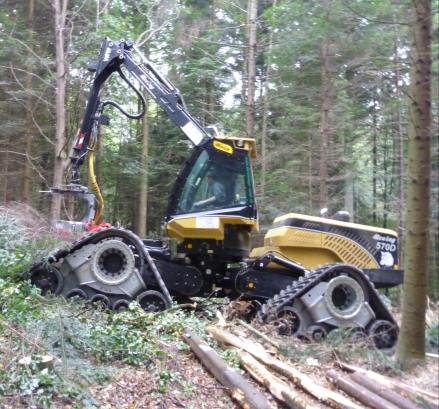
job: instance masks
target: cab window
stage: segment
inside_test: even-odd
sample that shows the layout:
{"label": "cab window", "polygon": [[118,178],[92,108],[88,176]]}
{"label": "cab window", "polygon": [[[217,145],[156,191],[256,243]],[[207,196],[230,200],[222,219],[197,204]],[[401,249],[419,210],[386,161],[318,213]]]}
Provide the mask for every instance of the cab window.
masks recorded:
{"label": "cab window", "polygon": [[234,207],[248,204],[248,191],[251,186],[251,181],[246,174],[245,162],[248,158],[243,156],[239,159],[235,156],[225,155],[221,153],[214,152],[202,151],[193,166],[186,180],[179,199],[177,209],[177,214],[213,210]]}

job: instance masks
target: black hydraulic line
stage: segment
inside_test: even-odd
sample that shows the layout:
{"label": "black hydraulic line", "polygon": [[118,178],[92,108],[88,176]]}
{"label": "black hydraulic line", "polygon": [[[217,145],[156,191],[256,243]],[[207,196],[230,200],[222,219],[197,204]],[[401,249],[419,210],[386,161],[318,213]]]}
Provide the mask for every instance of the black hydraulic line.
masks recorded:
{"label": "black hydraulic line", "polygon": [[124,108],[117,103],[113,101],[109,100],[102,103],[102,110],[106,105],[112,106],[119,110],[122,114],[131,119],[138,119],[142,118],[145,114],[146,110],[146,102],[144,97],[140,91],[136,88],[119,67],[117,71],[120,76],[137,95],[141,103],[141,111],[136,114],[131,114],[127,112]]}
{"label": "black hydraulic line", "polygon": [[166,300],[169,304],[170,306],[172,303],[172,299],[170,294],[160,274],[154,261],[150,255],[148,250],[143,245],[142,247],[142,251],[153,273],[154,277],[164,296]]}
{"label": "black hydraulic line", "polygon": [[272,262],[288,269],[294,272],[304,275],[307,271],[304,267],[299,264],[293,262],[280,257],[270,252],[252,261],[252,266],[257,269],[265,269],[268,264]]}
{"label": "black hydraulic line", "polygon": [[[71,184],[80,184],[79,169],[88,153],[91,140],[95,137],[96,129],[102,115],[105,106],[113,106],[130,119],[140,119],[146,112],[146,101],[142,94],[127,77],[121,68],[122,66],[143,86],[176,126],[180,128],[192,143],[197,146],[210,136],[200,124],[188,112],[183,98],[179,91],[171,82],[161,75],[153,65],[143,55],[141,63],[136,62],[132,55],[133,43],[129,41],[123,41],[116,43],[107,38],[102,43],[98,60],[91,68],[95,73],[80,131],[70,157],[71,165]],[[100,101],[99,96],[101,90],[108,79],[114,72],[118,72],[120,76],[136,94],[141,102],[141,111],[135,114],[131,114],[115,101]]]}

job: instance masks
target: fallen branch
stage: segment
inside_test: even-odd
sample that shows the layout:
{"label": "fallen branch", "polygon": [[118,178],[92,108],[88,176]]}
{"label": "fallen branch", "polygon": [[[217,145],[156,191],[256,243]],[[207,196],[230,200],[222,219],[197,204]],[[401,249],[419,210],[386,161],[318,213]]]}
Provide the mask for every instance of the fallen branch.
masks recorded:
{"label": "fallen branch", "polygon": [[28,338],[27,337],[27,336],[16,329],[7,322],[4,320],[0,319],[0,323],[4,325],[12,332],[22,339],[21,340],[36,348],[36,349],[45,351],[46,349],[45,347],[34,341]]}
{"label": "fallen branch", "polygon": [[398,407],[392,404],[388,401],[377,395],[371,391],[358,384],[351,379],[344,377],[334,370],[330,370],[327,374],[328,379],[332,382],[339,388],[349,395],[353,397],[365,405],[377,409],[398,409]]}
{"label": "fallen branch", "polygon": [[271,357],[260,344],[248,340],[244,340],[226,331],[222,331],[214,327],[209,327],[208,330],[215,338],[220,343],[232,345],[249,353],[269,367],[275,370],[289,379],[295,384],[319,400],[335,408],[346,409],[360,409],[361,407],[342,395],[315,383],[313,379],[287,364],[277,359]]}
{"label": "fallen branch", "polygon": [[216,352],[198,337],[186,328],[183,333],[184,340],[188,343],[195,354],[209,371],[222,385],[226,387],[231,396],[235,400],[244,408],[249,409],[270,409],[271,407],[265,396],[245,380],[242,376],[227,365]]}
{"label": "fallen branch", "polygon": [[339,362],[340,368],[353,372],[357,372],[361,373],[375,381],[385,387],[393,389],[403,393],[414,394],[424,399],[435,408],[439,408],[438,401],[438,396],[433,393],[388,377],[377,373],[376,372],[359,367],[344,363]]}
{"label": "fallen branch", "polygon": [[412,401],[402,396],[391,389],[384,386],[376,382],[370,378],[365,375],[358,372],[355,372],[350,375],[350,377],[353,381],[376,394],[395,405],[401,409],[421,409],[419,405],[416,404]]}
{"label": "fallen branch", "polygon": [[178,304],[164,310],[160,310],[160,311],[154,313],[155,315],[156,316],[178,310],[182,309],[186,309],[195,310],[198,308],[198,304],[196,303],[184,303],[182,304]]}
{"label": "fallen branch", "polygon": [[273,340],[266,335],[250,325],[244,321],[239,319],[238,322],[240,324],[254,334],[258,336],[278,349],[280,348],[280,347],[279,343]]}
{"label": "fallen branch", "polygon": [[242,351],[238,352],[241,364],[254,379],[263,385],[278,399],[286,403],[289,408],[298,409],[309,409],[312,407],[305,402],[300,394],[292,389],[290,385],[274,375],[268,370],[251,355],[249,353]]}

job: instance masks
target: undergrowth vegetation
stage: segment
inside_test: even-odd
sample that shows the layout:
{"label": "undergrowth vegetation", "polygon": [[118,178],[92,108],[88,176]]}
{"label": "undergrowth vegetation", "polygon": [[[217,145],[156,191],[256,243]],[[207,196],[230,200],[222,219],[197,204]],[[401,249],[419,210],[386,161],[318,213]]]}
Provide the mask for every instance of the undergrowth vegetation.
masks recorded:
{"label": "undergrowth vegetation", "polygon": [[0,206],[0,277],[10,280],[20,278],[23,272],[36,260],[48,255],[49,252],[59,247],[65,246],[66,242],[61,238],[56,235],[50,233],[48,226],[44,219],[33,209],[24,205],[18,205],[6,207]]}
{"label": "undergrowth vegetation", "polygon": [[[189,348],[181,341],[180,334],[184,327],[189,327],[198,334],[205,336],[204,327],[207,321],[192,311],[188,312],[178,309],[164,313],[145,313],[137,303],[132,303],[127,311],[117,313],[106,311],[80,301],[67,301],[59,297],[42,297],[38,289],[25,282],[15,283],[0,278],[0,329],[2,336],[0,354],[0,396],[18,396],[29,405],[34,404],[49,407],[55,399],[80,401],[82,407],[91,407],[99,405],[86,389],[92,384],[106,382],[118,373],[122,364],[146,367],[157,378],[158,392],[165,392],[167,382],[179,380],[160,365],[166,354],[162,346],[167,343],[174,343],[181,349]],[[44,363],[49,359],[49,365]]]}
{"label": "undergrowth vegetation", "polygon": [[39,290],[23,279],[23,274],[29,266],[57,248],[68,245],[64,240],[50,234],[50,230],[33,225],[37,215],[26,220],[21,217],[23,212],[2,208],[0,214],[0,334],[0,406],[20,404],[25,407],[51,407],[56,402],[78,402],[78,407],[96,407],[100,404],[88,391],[90,385],[109,382],[126,365],[146,367],[157,381],[157,393],[165,393],[169,382],[187,382],[161,366],[161,362],[166,356],[163,346],[171,342],[181,349],[189,349],[181,340],[180,334],[184,327],[189,327],[204,337],[204,326],[208,319],[213,317],[219,301],[210,300],[203,305],[203,312],[186,312],[178,308],[165,313],[147,314],[136,303],[132,303],[127,311],[116,313],[76,300],[67,301],[60,297],[43,297]]}

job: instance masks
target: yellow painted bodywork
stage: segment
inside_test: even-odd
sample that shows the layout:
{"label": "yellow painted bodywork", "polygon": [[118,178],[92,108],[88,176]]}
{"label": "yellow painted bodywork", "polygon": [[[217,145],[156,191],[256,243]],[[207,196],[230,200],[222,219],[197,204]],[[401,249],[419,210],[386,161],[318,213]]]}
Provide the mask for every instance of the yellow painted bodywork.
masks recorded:
{"label": "yellow painted bodywork", "polygon": [[[226,142],[231,143],[235,149],[239,149],[243,150],[248,151],[250,158],[256,158],[256,143],[254,138],[245,138],[229,136],[217,136],[215,139]],[[214,145],[215,147],[215,143],[214,141]]]}
{"label": "yellow painted bodywork", "polygon": [[173,238],[180,242],[186,239],[210,239],[219,241],[224,240],[224,235],[225,225],[238,225],[249,226],[251,231],[258,231],[258,221],[253,219],[235,216],[211,216],[207,215],[199,216],[188,216],[181,216],[170,220],[165,226],[166,231],[169,237]]}
{"label": "yellow painted bodywork", "polygon": [[[283,226],[270,229],[264,237],[264,247],[256,248],[252,250],[250,257],[255,257],[260,256],[270,251],[276,252],[286,258],[302,264],[305,268],[310,269],[322,264],[328,263],[341,262],[352,264],[360,268],[381,268],[373,256],[362,246],[349,238],[336,234],[309,229],[305,229],[292,226]],[[306,220],[312,222],[352,228],[359,230],[391,235],[397,237],[397,233],[392,230],[322,218],[297,214],[288,214],[275,219],[274,223],[283,221],[290,218]]]}

